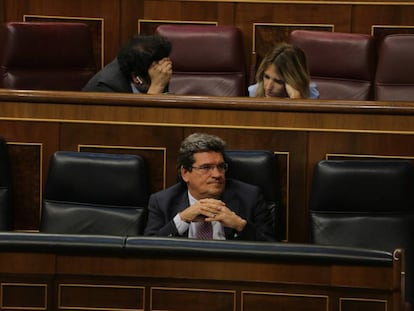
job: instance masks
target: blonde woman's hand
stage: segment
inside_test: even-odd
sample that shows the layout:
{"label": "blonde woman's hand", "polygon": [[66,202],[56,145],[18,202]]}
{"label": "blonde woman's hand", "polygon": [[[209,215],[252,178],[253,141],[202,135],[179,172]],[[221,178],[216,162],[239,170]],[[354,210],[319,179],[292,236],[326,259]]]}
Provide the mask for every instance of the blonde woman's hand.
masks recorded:
{"label": "blonde woman's hand", "polygon": [[286,91],[289,97],[289,98],[293,99],[297,99],[302,98],[301,94],[300,94],[299,90],[298,90],[294,88],[290,85],[286,83],[285,85]]}

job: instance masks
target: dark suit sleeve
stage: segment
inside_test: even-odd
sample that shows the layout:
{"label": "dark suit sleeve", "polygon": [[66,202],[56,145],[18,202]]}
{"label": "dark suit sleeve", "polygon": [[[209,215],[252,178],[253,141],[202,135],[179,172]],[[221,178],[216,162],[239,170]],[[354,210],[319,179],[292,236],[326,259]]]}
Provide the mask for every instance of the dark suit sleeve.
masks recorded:
{"label": "dark suit sleeve", "polygon": [[130,85],[130,81],[127,79],[125,77],[120,70],[119,64],[116,59],[110,63],[106,66],[100,71],[93,76],[83,88],[82,91],[93,92],[109,92],[128,93],[132,93],[132,89]]}
{"label": "dark suit sleeve", "polygon": [[240,232],[234,231],[226,233],[226,238],[229,239],[241,240],[260,241],[276,241],[276,234],[274,228],[274,221],[268,204],[265,200],[259,187],[248,184],[238,181],[228,179],[226,183],[227,192],[225,196],[225,201],[229,208],[231,209],[242,218],[247,221],[245,228]]}
{"label": "dark suit sleeve", "polygon": [[97,92],[117,92],[116,90],[109,85],[108,85],[103,82],[99,82],[100,81],[96,82],[97,83],[93,85],[91,82],[91,84],[87,84],[82,90],[82,91]]}
{"label": "dark suit sleeve", "polygon": [[240,232],[235,234],[235,239],[240,240],[245,240],[268,241],[276,241],[275,233],[273,229],[273,222],[269,207],[261,194],[258,194],[256,198],[256,203],[254,208],[252,212],[253,216],[252,220],[247,219],[247,223],[244,229]]}
{"label": "dark suit sleeve", "polygon": [[179,236],[177,229],[173,220],[175,215],[170,215],[169,213],[167,200],[160,193],[152,194],[149,200],[148,215],[148,219],[146,227],[143,235],[150,236]]}

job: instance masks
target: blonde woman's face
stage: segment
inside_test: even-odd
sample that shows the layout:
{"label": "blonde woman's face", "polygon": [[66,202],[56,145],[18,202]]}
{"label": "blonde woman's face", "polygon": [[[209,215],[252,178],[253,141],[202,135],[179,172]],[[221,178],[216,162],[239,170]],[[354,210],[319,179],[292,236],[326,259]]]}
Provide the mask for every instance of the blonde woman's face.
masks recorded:
{"label": "blonde woman's face", "polygon": [[263,84],[265,97],[287,97],[287,95],[285,85],[285,81],[282,80],[277,73],[276,68],[274,64],[272,64],[264,71],[263,78]]}

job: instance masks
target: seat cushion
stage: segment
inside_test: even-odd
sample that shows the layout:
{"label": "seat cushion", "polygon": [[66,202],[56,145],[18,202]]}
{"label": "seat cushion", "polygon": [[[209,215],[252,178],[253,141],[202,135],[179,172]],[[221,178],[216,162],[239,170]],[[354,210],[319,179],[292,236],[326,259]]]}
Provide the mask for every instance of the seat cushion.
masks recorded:
{"label": "seat cushion", "polygon": [[126,236],[136,236],[142,234],[145,223],[145,207],[129,207],[89,205],[66,202],[45,201],[43,205],[41,226],[40,231],[44,233],[69,234],[88,234],[103,235]]}

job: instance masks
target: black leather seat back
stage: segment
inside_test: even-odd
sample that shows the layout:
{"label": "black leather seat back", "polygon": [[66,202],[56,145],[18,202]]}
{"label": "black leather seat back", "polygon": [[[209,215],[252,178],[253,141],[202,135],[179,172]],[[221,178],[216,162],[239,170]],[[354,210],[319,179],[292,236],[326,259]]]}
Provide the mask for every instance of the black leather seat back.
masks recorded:
{"label": "black leather seat back", "polygon": [[134,155],[108,154],[57,151],[51,159],[48,177],[44,193],[41,223],[41,232],[69,234],[82,234],[129,235],[140,235],[144,229],[148,196],[148,186],[146,166],[142,157]]}
{"label": "black leather seat back", "polygon": [[11,191],[12,193],[12,187],[8,149],[6,142],[3,138],[0,137],[0,231],[4,231],[11,230],[13,226],[13,213],[11,200],[12,198]]}
{"label": "black leather seat back", "polygon": [[280,188],[275,155],[273,152],[265,150],[227,150],[225,153],[225,161],[228,163],[229,167],[226,177],[235,179],[258,186],[262,189],[263,195],[268,204],[274,220],[274,226],[276,238],[280,240],[282,236],[282,232],[284,227],[280,214]]}
{"label": "black leather seat back", "polygon": [[413,302],[414,252],[414,169],[410,162],[404,160],[342,161],[326,160],[318,163],[315,168],[309,207],[311,222],[311,233],[312,241],[317,244],[368,248],[393,252],[395,248],[404,248],[406,252],[407,292],[407,298]]}

